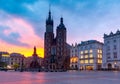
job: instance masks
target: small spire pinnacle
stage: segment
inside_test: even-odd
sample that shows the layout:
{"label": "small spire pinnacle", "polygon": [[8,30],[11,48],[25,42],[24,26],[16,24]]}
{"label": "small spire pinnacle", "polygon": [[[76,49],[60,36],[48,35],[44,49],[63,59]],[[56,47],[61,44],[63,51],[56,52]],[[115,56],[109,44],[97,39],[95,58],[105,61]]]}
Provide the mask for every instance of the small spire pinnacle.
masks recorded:
{"label": "small spire pinnacle", "polygon": [[49,3],[49,17],[47,18],[51,19],[51,5]]}
{"label": "small spire pinnacle", "polygon": [[61,24],[63,24],[63,17],[61,17],[60,20]]}

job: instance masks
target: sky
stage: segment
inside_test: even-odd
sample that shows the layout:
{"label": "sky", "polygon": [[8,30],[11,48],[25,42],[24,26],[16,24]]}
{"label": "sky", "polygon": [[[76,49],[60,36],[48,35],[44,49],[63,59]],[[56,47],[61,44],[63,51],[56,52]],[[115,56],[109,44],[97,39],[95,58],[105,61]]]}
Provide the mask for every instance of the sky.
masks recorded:
{"label": "sky", "polygon": [[67,41],[70,45],[73,44],[82,42],[80,41],[93,40],[97,40],[101,42],[103,42],[103,37],[104,33],[108,34],[112,31],[114,34],[119,28],[120,30],[120,0],[0,0],[0,51],[7,51],[11,53],[13,52],[17,52],[25,55],[26,56],[31,56],[33,52],[33,47],[36,46],[38,55],[42,57],[44,56],[44,39],[45,25],[45,21],[48,16],[49,7],[50,7],[52,15],[54,22],[54,32],[56,32],[56,28],[58,24],[59,26],[60,20],[61,15],[64,19],[64,23],[67,29]]}

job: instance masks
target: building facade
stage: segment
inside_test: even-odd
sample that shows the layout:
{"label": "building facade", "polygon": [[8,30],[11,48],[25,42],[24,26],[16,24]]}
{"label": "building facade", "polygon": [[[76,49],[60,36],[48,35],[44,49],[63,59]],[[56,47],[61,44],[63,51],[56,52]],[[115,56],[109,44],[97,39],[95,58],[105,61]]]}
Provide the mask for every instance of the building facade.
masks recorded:
{"label": "building facade", "polygon": [[9,63],[9,60],[10,56],[8,52],[0,52],[0,67],[5,67],[6,68]]}
{"label": "building facade", "polygon": [[9,62],[9,66],[11,66],[11,69],[16,69],[14,70],[21,69],[22,65],[25,65],[25,59],[24,55],[23,55],[19,53],[11,53],[10,55]]}
{"label": "building facade", "polygon": [[53,28],[54,24],[53,20],[51,16],[51,11],[49,11],[48,19],[46,21],[46,29],[44,37],[44,65],[46,69],[51,70],[66,69],[70,66],[68,65],[70,64],[66,63],[69,57],[67,56],[69,56],[67,52],[69,51],[67,50],[69,50],[67,46],[68,46],[68,45],[66,41],[66,28],[63,22],[63,18],[61,16],[60,20],[60,24],[57,26],[56,33],[56,38],[53,31],[54,30]]}
{"label": "building facade", "polygon": [[119,30],[115,33],[111,32],[109,35],[105,34],[104,35],[104,47],[103,50],[104,48],[103,52],[104,50],[103,55],[103,68],[112,69],[120,69],[120,31]]}
{"label": "building facade", "polygon": [[103,43],[100,42],[95,40],[90,40],[82,42],[79,44],[74,45],[76,46],[72,46],[71,57],[72,55],[71,60],[70,66],[72,66],[76,67],[81,70],[96,70],[101,69],[102,65],[102,55]]}
{"label": "building facade", "polygon": [[10,56],[8,52],[0,52],[0,61],[2,62],[6,62],[4,63],[9,64],[9,58]]}
{"label": "building facade", "polygon": [[78,45],[76,43],[74,47],[73,43],[70,51],[70,69],[78,69],[78,65],[79,63],[78,62],[79,58]]}
{"label": "building facade", "polygon": [[84,70],[98,70],[102,68],[102,57],[103,43],[100,42],[95,40],[87,40],[89,41],[80,42],[82,43],[78,45],[79,47],[79,52],[80,50],[79,55],[79,59],[80,57],[79,64],[79,69]]}

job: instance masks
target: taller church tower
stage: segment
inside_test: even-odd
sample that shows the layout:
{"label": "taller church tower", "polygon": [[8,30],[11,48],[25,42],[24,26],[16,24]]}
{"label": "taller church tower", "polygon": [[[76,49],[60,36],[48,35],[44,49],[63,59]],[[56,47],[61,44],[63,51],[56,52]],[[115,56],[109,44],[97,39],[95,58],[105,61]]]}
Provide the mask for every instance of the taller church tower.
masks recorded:
{"label": "taller church tower", "polygon": [[67,67],[69,67],[68,57],[69,55],[67,53],[68,49],[67,48],[68,45],[66,41],[66,28],[63,22],[63,18],[61,16],[60,20],[60,24],[57,26],[56,33],[56,38],[54,35],[53,28],[54,22],[53,24],[53,19],[51,17],[51,11],[49,10],[48,18],[46,20],[46,29],[44,37],[44,67],[49,70],[51,71],[62,70],[67,70]]}
{"label": "taller church tower", "polygon": [[53,28],[53,24],[54,24],[53,20],[51,16],[51,12],[49,9],[49,14],[47,19],[46,20],[46,29],[44,37],[44,59],[45,67],[49,67],[48,66],[50,62],[50,59],[49,59],[51,55],[51,45],[54,38]]}

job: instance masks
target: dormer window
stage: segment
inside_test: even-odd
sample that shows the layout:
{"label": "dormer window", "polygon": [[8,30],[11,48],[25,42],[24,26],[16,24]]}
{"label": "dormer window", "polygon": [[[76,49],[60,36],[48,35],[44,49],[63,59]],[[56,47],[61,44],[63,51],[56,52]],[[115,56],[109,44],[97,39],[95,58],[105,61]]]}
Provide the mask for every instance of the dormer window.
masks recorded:
{"label": "dormer window", "polygon": [[116,41],[117,40],[112,41],[115,43]]}

